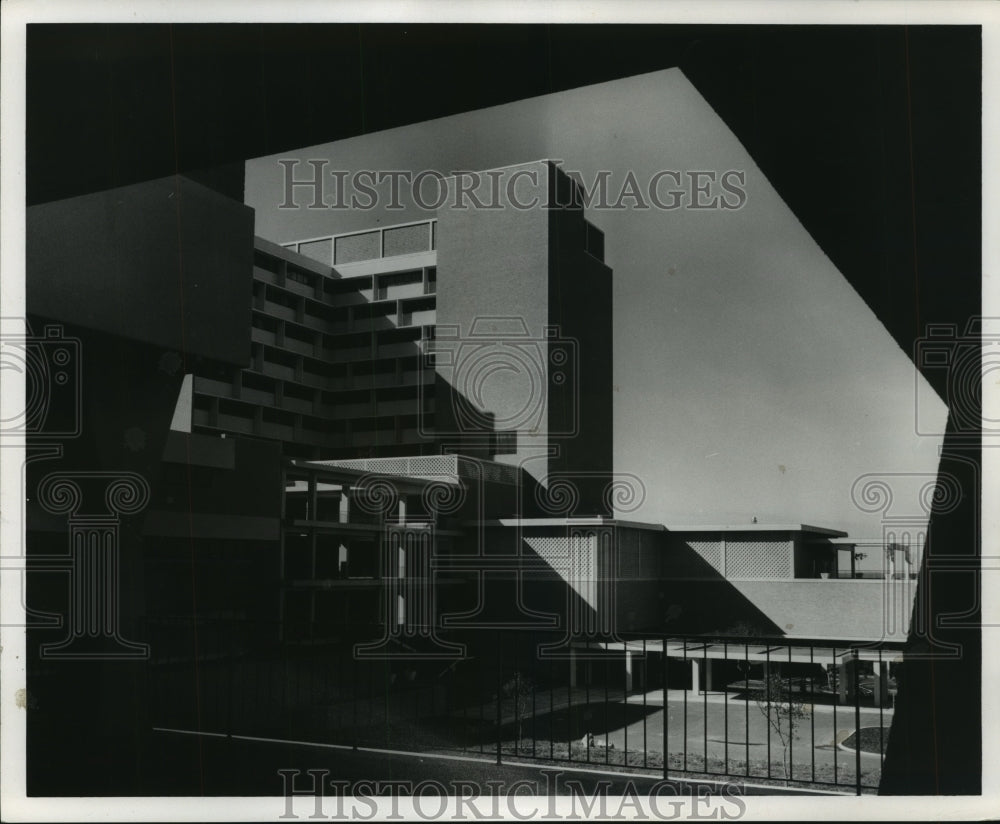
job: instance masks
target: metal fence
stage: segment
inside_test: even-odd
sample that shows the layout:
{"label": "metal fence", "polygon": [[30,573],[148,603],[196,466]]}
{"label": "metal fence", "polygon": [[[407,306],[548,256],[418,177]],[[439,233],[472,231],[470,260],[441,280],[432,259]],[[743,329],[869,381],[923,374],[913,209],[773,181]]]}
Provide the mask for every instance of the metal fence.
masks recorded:
{"label": "metal fence", "polygon": [[462,753],[504,761],[535,759],[691,778],[700,776],[862,792],[877,790],[890,730],[895,683],[889,672],[901,659],[900,647],[749,637],[658,636],[549,638],[535,631],[500,630],[453,636],[466,652],[453,659],[423,656],[418,647],[399,647],[378,658],[359,657],[352,642],[324,639],[314,625],[291,634],[286,626],[234,621],[208,622],[158,621],[146,626],[152,654],[149,664],[150,715],[154,729],[416,752]]}

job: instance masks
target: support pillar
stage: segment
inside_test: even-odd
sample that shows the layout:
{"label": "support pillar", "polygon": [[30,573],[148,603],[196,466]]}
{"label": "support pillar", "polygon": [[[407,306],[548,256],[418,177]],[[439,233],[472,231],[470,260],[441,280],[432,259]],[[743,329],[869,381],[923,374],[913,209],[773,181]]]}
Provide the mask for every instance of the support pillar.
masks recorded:
{"label": "support pillar", "polygon": [[316,474],[310,474],[307,481],[307,499],[305,520],[319,521],[317,482]]}
{"label": "support pillar", "polygon": [[696,695],[701,695],[700,667],[698,659],[691,659],[691,691]]}
{"label": "support pillar", "polygon": [[624,658],[625,674],[625,686],[626,692],[631,692],[633,688],[633,657],[630,651],[626,650]]}
{"label": "support pillar", "polygon": [[846,704],[853,701],[854,697],[854,662],[850,660],[843,660],[837,666],[837,682],[838,702],[841,704]]}
{"label": "support pillar", "polygon": [[874,675],[874,696],[875,706],[881,707],[889,704],[888,681],[888,662],[879,662],[875,664]]}

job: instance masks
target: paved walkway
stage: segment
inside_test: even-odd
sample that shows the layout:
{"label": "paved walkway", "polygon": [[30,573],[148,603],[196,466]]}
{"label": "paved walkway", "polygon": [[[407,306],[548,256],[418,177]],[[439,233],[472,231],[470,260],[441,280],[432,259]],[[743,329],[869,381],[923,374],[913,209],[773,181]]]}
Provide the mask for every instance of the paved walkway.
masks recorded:
{"label": "paved walkway", "polygon": [[[261,799],[259,809],[264,818],[275,818],[288,812],[284,797],[290,779],[299,792],[313,788],[308,770],[324,770],[329,778],[352,785],[357,782],[392,781],[403,795],[413,791],[398,783],[443,785],[447,791],[469,793],[469,783],[478,785],[486,801],[477,808],[490,810],[489,798],[511,792],[514,786],[521,795],[586,793],[591,796],[601,783],[610,797],[620,795],[631,787],[643,796],[664,783],[658,775],[623,774],[565,765],[554,768],[543,764],[509,763],[497,766],[491,758],[461,757],[313,745],[291,742],[232,739],[163,732],[152,734],[145,771],[150,780],[144,791],[150,795],[273,796]],[[737,784],[737,791],[749,795],[802,795],[801,789],[751,785]],[[719,791],[715,782],[670,780],[679,795],[695,794],[701,786]],[[315,797],[295,797],[292,813],[303,821],[315,812]],[[330,790],[322,810],[326,817],[333,817],[336,809],[335,791]],[[432,794],[428,793],[428,808],[437,809]],[[296,771],[293,778],[286,778],[279,770]],[[664,793],[664,809],[670,793]]]}
{"label": "paved walkway", "polygon": [[[663,752],[665,731],[670,755],[683,759],[686,753],[690,768],[697,769],[706,760],[721,772],[728,761],[730,771],[740,772],[748,761],[764,768],[770,759],[773,773],[781,778],[783,742],[777,731],[768,725],[763,709],[755,702],[720,693],[684,696],[684,691],[669,691],[665,714],[662,690],[645,695],[647,711],[640,719],[621,728],[594,736],[598,745],[609,744],[620,750]],[[837,746],[857,727],[854,705],[816,705],[813,711],[796,720],[787,755],[795,777],[810,778],[814,768],[831,780],[844,781],[855,773],[856,755]],[[889,727],[893,712],[865,708],[860,711],[861,726]],[[882,758],[876,754],[862,753],[862,773],[873,778],[880,772]],[[629,697],[626,703],[643,705],[643,695]],[[787,731],[787,720],[782,719],[782,729]]]}

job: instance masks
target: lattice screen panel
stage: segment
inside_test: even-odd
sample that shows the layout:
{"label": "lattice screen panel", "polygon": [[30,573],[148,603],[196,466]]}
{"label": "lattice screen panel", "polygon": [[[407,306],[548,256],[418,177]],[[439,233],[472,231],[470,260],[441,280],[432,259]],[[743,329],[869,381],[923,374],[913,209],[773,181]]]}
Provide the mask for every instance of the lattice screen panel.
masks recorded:
{"label": "lattice screen panel", "polygon": [[526,537],[525,541],[530,548],[564,578],[568,576],[570,568],[570,550],[568,540],[564,537]]}
{"label": "lattice screen panel", "polygon": [[589,535],[574,535],[570,537],[563,536],[553,537],[525,537],[525,542],[536,553],[592,608],[596,608],[596,595],[594,558],[596,547],[596,537]]}
{"label": "lattice screen panel", "polygon": [[788,541],[726,541],[726,578],[774,579],[791,578],[793,574]]}
{"label": "lattice screen panel", "polygon": [[724,573],[722,555],[721,542],[717,540],[714,541],[688,541],[687,545],[700,557],[714,569],[720,573]]}
{"label": "lattice screen panel", "polygon": [[487,461],[480,464],[483,478],[486,481],[499,483],[512,484],[516,482],[516,470],[512,467]]}
{"label": "lattice screen panel", "polygon": [[410,471],[416,474],[438,475],[455,474],[456,470],[456,460],[453,456],[435,455],[412,458],[408,459],[410,466]]}

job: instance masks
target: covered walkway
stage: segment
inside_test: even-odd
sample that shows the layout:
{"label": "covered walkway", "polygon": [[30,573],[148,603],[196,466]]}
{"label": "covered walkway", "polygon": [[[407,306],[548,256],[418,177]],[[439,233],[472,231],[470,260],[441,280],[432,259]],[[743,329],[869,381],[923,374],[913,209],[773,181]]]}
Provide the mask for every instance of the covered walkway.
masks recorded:
{"label": "covered walkway", "polygon": [[[853,702],[856,682],[861,680],[856,671],[861,662],[872,663],[871,689],[875,707],[890,704],[889,666],[903,661],[903,650],[897,647],[858,646],[856,642],[846,642],[842,645],[783,644],[767,641],[699,641],[657,638],[602,642],[578,642],[572,645],[571,652],[577,659],[571,667],[571,683],[575,685],[579,660],[610,653],[621,657],[625,670],[623,681],[627,691],[643,687],[645,683],[638,683],[636,661],[649,654],[665,655],[670,660],[691,668],[691,691],[696,695],[725,689],[727,685],[716,683],[716,661],[726,661],[761,666],[765,677],[771,667],[783,664],[819,665],[828,673],[835,672],[831,679],[836,685],[839,704]],[[792,678],[793,687],[798,683]],[[801,679],[797,685],[802,689]]]}

